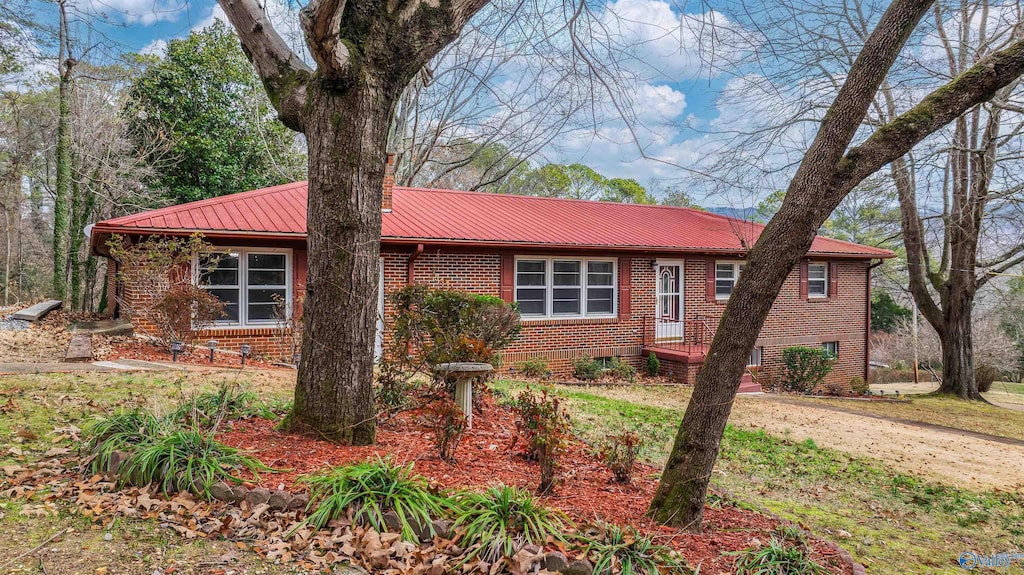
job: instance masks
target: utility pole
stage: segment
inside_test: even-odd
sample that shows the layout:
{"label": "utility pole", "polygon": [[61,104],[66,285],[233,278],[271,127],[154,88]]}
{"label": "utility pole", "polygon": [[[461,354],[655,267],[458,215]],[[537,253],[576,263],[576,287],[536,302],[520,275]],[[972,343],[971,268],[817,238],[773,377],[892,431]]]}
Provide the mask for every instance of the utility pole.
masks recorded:
{"label": "utility pole", "polygon": [[918,308],[915,302],[912,299],[912,320],[913,318],[912,327],[913,366],[914,383],[919,384],[919,372],[918,349]]}

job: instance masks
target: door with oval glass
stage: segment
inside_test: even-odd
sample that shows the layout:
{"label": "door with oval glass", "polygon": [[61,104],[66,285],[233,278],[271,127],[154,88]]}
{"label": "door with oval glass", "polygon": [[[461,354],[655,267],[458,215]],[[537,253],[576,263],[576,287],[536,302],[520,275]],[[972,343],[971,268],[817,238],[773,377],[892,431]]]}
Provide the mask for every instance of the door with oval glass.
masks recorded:
{"label": "door with oval glass", "polygon": [[656,268],[656,296],[656,339],[660,341],[682,341],[684,337],[684,326],[682,321],[684,308],[683,289],[684,283],[683,278],[684,262],[677,260],[658,260]]}

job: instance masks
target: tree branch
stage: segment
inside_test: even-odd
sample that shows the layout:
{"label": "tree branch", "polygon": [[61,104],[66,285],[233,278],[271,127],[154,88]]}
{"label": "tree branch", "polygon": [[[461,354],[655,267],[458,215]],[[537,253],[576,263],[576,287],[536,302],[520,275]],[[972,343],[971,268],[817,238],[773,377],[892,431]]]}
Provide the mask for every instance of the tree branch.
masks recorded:
{"label": "tree branch", "polygon": [[1016,42],[1004,50],[991,54],[947,84],[931,93],[910,110],[894,119],[871,135],[864,143],[849,150],[843,158],[831,184],[834,189],[849,189],[885,165],[906,154],[923,138],[959,117],[972,107],[992,98],[998,90],[1017,79],[1024,71],[1024,40]]}
{"label": "tree branch", "polygon": [[313,0],[300,11],[300,22],[305,34],[306,43],[321,73],[334,78],[342,75],[349,62],[349,50],[340,39],[340,29],[347,0]]}
{"label": "tree branch", "polygon": [[312,71],[288,46],[277,32],[256,0],[217,0],[239,35],[243,50],[256,69],[282,122],[295,131],[304,132],[303,119],[306,97],[306,86]]}

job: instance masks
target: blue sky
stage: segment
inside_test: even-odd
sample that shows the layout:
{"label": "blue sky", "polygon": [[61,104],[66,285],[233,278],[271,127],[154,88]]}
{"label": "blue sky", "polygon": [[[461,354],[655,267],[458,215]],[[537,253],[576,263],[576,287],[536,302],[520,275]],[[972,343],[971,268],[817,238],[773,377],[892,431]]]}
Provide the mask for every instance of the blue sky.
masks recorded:
{"label": "blue sky", "polygon": [[[697,56],[695,23],[706,23],[708,4],[697,4],[693,12],[665,0],[617,0],[607,3],[597,17],[614,14],[606,23],[611,23],[624,38],[635,40],[636,57],[633,63],[636,85],[629,89],[637,119],[632,134],[610,109],[605,122],[595,129],[579,131],[544,150],[542,161],[577,162],[587,163],[608,177],[632,177],[646,185],[653,179],[669,181],[685,177],[687,172],[671,164],[688,165],[700,159],[702,132],[718,118],[718,95],[727,80],[721,75],[710,75]],[[214,0],[75,0],[81,18],[76,35],[82,37],[102,35],[115,45],[114,50],[159,52],[167,41],[185,36],[191,31],[209,24],[222,13]],[[56,18],[56,7],[48,3],[38,5],[38,17],[48,21]],[[633,132],[643,141],[648,155],[664,158],[665,163],[643,159],[633,138]],[[282,24],[289,21],[288,15],[272,15],[272,19]],[[716,22],[725,17],[717,13]]]}

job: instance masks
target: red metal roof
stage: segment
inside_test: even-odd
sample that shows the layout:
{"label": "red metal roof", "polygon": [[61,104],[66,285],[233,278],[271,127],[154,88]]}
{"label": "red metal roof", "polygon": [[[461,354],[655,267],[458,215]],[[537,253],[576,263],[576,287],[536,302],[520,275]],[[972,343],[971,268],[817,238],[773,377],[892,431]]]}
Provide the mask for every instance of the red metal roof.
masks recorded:
{"label": "red metal roof", "polygon": [[[475,245],[511,245],[537,247],[594,248],[692,252],[740,252],[755,241],[764,225],[686,208],[520,196],[459,191],[395,187],[392,212],[382,214],[384,243],[451,243]],[[93,230],[94,246],[99,236],[115,233],[175,233],[199,231],[211,237],[245,235],[280,237],[304,237],[306,233],[307,187],[305,181],[178,205],[98,222]],[[818,236],[812,246],[811,253],[853,257],[885,258],[894,255],[887,250]]]}

